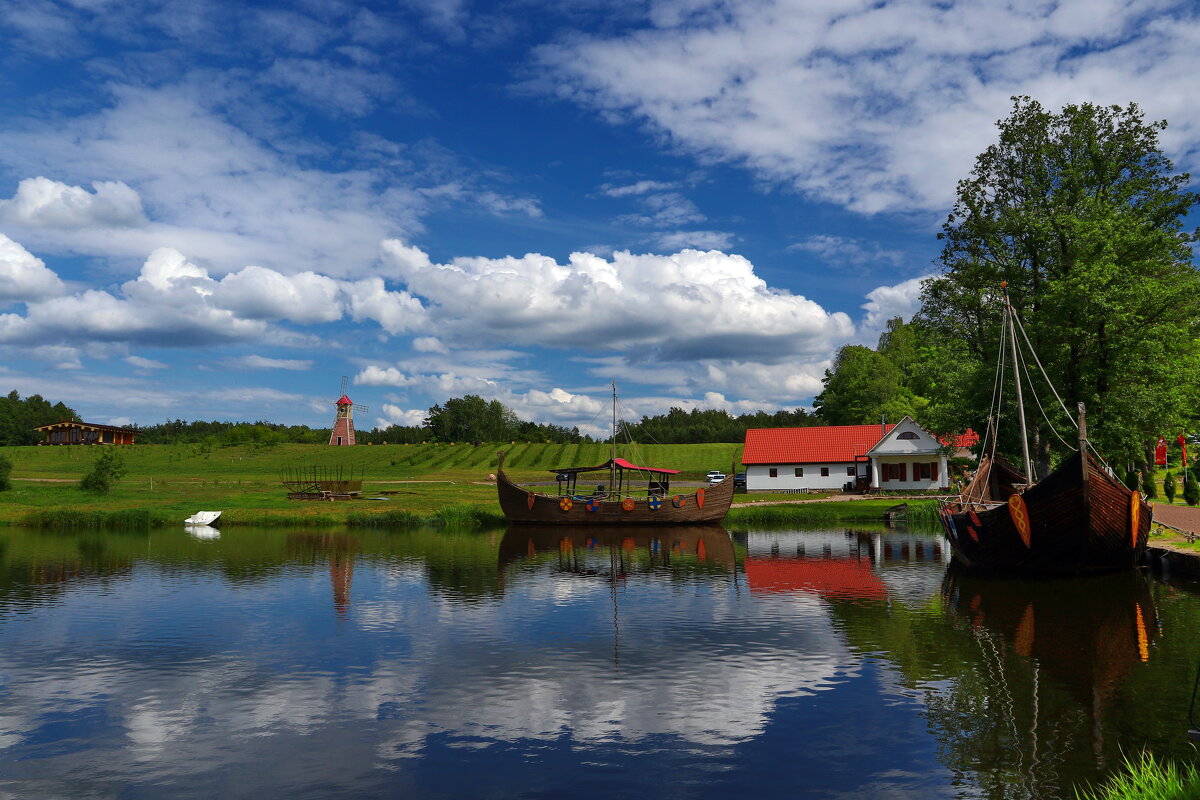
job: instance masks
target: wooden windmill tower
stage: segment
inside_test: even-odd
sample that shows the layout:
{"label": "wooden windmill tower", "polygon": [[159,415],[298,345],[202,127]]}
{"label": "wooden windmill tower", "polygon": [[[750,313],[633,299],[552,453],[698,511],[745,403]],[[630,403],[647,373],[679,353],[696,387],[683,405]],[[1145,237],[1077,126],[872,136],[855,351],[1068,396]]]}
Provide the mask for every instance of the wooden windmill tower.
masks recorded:
{"label": "wooden windmill tower", "polygon": [[330,446],[355,446],[355,431],[353,421],[353,411],[367,412],[369,408],[365,405],[353,403],[347,395],[348,376],[343,376],[341,382],[341,395],[335,403],[337,411],[329,442]]}

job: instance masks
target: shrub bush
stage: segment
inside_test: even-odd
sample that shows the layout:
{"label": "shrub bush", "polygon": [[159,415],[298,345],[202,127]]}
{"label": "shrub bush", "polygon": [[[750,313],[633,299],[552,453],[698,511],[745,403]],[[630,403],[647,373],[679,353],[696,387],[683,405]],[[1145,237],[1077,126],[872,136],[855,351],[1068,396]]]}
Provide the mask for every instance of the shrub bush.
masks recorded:
{"label": "shrub bush", "polygon": [[1184,498],[1189,506],[1194,506],[1200,503],[1200,482],[1197,482],[1194,471],[1188,473],[1184,486]]}
{"label": "shrub bush", "polygon": [[1148,466],[1142,475],[1142,494],[1147,499],[1156,499],[1158,495],[1156,482],[1154,481],[1153,469]]}
{"label": "shrub bush", "polygon": [[1164,475],[1163,480],[1163,486],[1164,496],[1168,503],[1173,503],[1177,490],[1175,478],[1172,472],[1168,470]]}
{"label": "shrub bush", "polygon": [[1126,473],[1123,482],[1130,491],[1136,491],[1138,488],[1138,474],[1136,470],[1132,468],[1129,468]]}
{"label": "shrub bush", "polygon": [[10,461],[3,456],[0,456],[0,491],[5,491],[11,488],[11,484],[10,477],[12,469],[12,465]]}
{"label": "shrub bush", "polygon": [[114,449],[109,447],[104,447],[94,462],[91,471],[81,479],[79,486],[85,491],[100,494],[106,494],[110,492],[115,484],[125,475],[126,469],[122,455]]}

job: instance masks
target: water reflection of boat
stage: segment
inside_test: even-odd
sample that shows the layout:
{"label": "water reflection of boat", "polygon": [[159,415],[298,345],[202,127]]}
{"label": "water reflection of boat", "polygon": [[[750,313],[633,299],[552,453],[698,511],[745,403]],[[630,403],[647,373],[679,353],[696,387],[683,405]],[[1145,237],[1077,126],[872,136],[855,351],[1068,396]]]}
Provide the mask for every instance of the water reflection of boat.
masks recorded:
{"label": "water reflection of boat", "polygon": [[1016,580],[971,574],[953,565],[946,573],[943,590],[949,612],[977,626],[998,634],[1021,656],[1033,658],[1063,684],[1085,689],[1089,696],[1094,688],[1109,693],[1137,662],[1149,660],[1151,643],[1157,632],[1157,621],[1148,581],[1141,573],[1133,572],[1056,579]]}
{"label": "water reflection of boat", "polygon": [[720,525],[658,527],[652,526],[614,528],[601,526],[548,527],[539,525],[511,525],[499,544],[499,564],[502,569],[511,564],[536,557],[538,553],[557,552],[561,554],[619,552],[633,559],[643,559],[648,566],[666,565],[688,559],[699,565],[709,565],[732,572],[736,562],[733,544],[728,532]]}
{"label": "water reflection of boat", "polygon": [[979,666],[959,679],[948,693],[928,700],[928,716],[944,745],[944,761],[953,769],[988,776],[999,787],[996,796],[1051,797],[1070,793],[1073,777],[1120,764],[1122,755],[1115,741],[1105,742],[1105,730],[1111,730],[1120,689],[1137,666],[1149,660],[1158,625],[1148,580],[1136,571],[1069,578],[1018,580],[973,574],[952,563],[942,586],[947,612],[970,637],[961,657]]}

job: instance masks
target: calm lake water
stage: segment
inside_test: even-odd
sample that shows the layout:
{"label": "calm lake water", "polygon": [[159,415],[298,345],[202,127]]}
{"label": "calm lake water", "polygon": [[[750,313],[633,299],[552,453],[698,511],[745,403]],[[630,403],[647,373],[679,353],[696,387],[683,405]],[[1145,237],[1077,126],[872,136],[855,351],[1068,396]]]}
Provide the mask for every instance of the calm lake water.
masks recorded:
{"label": "calm lake water", "polygon": [[619,532],[518,529],[477,532],[344,532],[233,529],[222,532],[71,533],[0,529],[0,797],[77,798],[592,797],[1054,798],[1119,766],[1121,755],[1148,746],[1158,755],[1195,760],[1186,738],[1188,704],[1200,653],[1200,589],[1132,574],[1042,582],[984,579],[948,571],[944,541],[931,531],[727,531],[721,528]]}

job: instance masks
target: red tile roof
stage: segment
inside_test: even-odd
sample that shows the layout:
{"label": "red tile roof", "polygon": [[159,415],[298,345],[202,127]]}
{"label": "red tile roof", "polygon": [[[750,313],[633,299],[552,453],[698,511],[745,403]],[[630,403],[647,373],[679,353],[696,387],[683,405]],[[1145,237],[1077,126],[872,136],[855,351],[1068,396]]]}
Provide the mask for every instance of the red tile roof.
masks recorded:
{"label": "red tile roof", "polygon": [[864,456],[895,424],[888,424],[885,429],[879,424],[843,426],[822,426],[791,428],[747,429],[742,462],[746,464],[791,464],[853,462],[856,457]]}
{"label": "red tile roof", "polygon": [[335,400],[335,405],[352,405],[353,403],[348,397],[348,396],[344,394],[336,402]]}
{"label": "red tile roof", "polygon": [[952,444],[956,448],[968,448],[973,447],[979,443],[979,435],[972,429],[967,429],[964,433],[951,437],[939,437],[939,441],[943,444]]}

